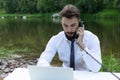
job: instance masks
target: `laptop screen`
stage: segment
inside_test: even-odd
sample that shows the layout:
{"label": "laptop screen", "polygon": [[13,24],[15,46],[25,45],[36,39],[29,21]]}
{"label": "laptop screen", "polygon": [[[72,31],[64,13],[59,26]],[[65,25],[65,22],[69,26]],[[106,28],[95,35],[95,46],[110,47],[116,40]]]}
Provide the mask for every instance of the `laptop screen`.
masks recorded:
{"label": "laptop screen", "polygon": [[55,67],[45,67],[31,66],[29,64],[28,69],[30,77],[31,80],[73,80],[73,69],[71,68]]}

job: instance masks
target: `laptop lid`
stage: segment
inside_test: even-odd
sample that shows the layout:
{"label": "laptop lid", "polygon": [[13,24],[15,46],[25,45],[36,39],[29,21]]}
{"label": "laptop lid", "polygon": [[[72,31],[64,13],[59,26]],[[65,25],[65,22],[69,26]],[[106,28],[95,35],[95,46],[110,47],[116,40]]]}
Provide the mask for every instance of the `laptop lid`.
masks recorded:
{"label": "laptop lid", "polygon": [[71,68],[55,67],[45,67],[31,66],[29,64],[28,69],[30,77],[31,80],[73,80],[73,69]]}

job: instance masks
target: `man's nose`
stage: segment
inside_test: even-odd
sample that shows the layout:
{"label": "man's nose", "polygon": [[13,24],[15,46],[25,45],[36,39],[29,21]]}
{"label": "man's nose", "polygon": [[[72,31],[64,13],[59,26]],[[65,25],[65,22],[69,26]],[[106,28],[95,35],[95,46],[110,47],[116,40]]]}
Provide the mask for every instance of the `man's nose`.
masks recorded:
{"label": "man's nose", "polygon": [[68,32],[72,32],[72,28],[69,26],[68,28]]}

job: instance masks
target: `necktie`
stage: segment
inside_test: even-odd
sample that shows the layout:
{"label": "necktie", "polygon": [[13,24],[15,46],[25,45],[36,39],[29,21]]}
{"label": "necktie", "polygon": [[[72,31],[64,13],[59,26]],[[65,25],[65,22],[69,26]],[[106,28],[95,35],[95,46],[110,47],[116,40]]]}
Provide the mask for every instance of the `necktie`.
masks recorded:
{"label": "necktie", "polygon": [[71,50],[70,57],[70,67],[74,69],[72,70],[75,70],[75,66],[74,59],[74,41],[76,40],[72,40],[71,43],[71,48],[70,52]]}

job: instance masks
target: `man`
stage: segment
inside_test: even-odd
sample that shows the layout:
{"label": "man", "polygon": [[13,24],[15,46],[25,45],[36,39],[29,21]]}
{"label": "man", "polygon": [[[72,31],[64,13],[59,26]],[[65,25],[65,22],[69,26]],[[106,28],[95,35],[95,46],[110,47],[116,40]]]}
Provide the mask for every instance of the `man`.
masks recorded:
{"label": "man", "polygon": [[88,55],[88,53],[94,57],[95,59],[101,63],[101,55],[100,44],[99,40],[96,35],[95,35],[89,31],[85,30],[84,29],[84,25],[83,27],[79,27],[80,18],[79,20],[80,15],[80,11],[73,5],[69,4],[70,5],[66,5],[60,13],[60,14],[62,18],[61,23],[64,31],[59,32],[59,33],[51,38],[48,43],[45,50],[44,51],[41,55],[38,61],[37,66],[50,66],[50,64],[52,60],[56,53],[57,52],[58,52],[59,58],[63,63],[62,67],[71,67],[75,70],[86,71],[91,71],[96,72],[100,70],[101,66],[101,65],[96,62],[92,57]]}

